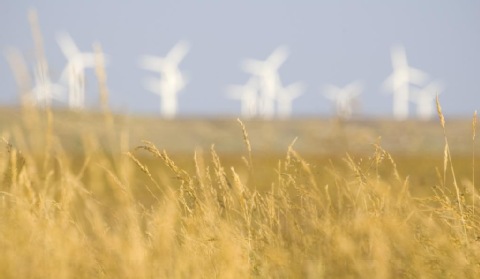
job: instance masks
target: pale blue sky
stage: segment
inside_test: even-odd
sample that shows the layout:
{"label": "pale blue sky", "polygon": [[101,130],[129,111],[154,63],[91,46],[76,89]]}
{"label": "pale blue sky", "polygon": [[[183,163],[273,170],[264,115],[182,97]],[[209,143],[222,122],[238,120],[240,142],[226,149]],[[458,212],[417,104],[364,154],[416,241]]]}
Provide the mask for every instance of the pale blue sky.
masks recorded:
{"label": "pale blue sky", "polygon": [[[229,84],[243,84],[249,78],[238,65],[245,58],[265,59],[276,46],[284,44],[290,48],[290,57],[281,68],[280,74],[284,83],[303,81],[307,86],[303,96],[293,102],[294,115],[329,115],[333,112],[329,101],[322,96],[321,89],[325,84],[343,85],[358,79],[365,81],[365,89],[361,96],[362,110],[365,115],[391,116],[392,96],[382,88],[383,81],[391,72],[390,47],[395,44],[404,44],[410,65],[425,71],[434,79],[441,79],[447,85],[441,96],[442,105],[447,115],[469,115],[480,108],[480,1],[272,1],[215,1],[211,0],[193,1],[14,1],[0,0],[0,49],[3,53],[7,47],[16,47],[21,50],[29,63],[33,64],[33,44],[27,18],[28,7],[37,8],[52,76],[56,79],[64,66],[65,60],[54,38],[59,31],[68,31],[82,51],[91,50],[93,41],[99,41],[109,57],[108,74],[112,108],[128,112],[153,113],[158,111],[159,97],[142,88],[141,80],[151,74],[138,68],[137,59],[144,54],[163,55],[179,40],[184,39],[190,41],[191,49],[180,68],[189,75],[190,82],[179,96],[179,115],[204,115],[237,114],[241,111],[239,102],[225,98],[225,87]],[[0,103],[12,104],[17,102],[16,87],[6,60],[2,55],[0,59]],[[89,69],[87,99],[91,105],[97,101],[96,81]]]}

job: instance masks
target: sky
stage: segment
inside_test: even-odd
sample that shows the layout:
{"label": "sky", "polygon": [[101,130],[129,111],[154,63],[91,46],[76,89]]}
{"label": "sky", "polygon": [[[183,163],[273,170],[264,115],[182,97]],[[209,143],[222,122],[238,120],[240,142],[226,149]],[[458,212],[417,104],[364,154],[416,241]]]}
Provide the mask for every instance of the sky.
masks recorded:
{"label": "sky", "polygon": [[[141,81],[153,74],[138,67],[138,59],[145,54],[163,56],[181,39],[190,42],[190,51],[180,65],[180,69],[188,76],[189,84],[178,94],[179,116],[200,116],[239,115],[241,102],[227,98],[226,87],[231,84],[244,84],[250,76],[240,68],[240,63],[247,58],[263,60],[279,45],[288,46],[290,55],[279,71],[283,84],[302,81],[306,86],[304,93],[293,102],[293,116],[328,116],[333,113],[332,104],[324,97],[323,88],[327,85],[343,86],[357,80],[363,81],[364,89],[359,98],[361,115],[368,117],[390,117],[392,113],[392,94],[381,85],[392,72],[390,50],[393,45],[403,45],[406,49],[409,65],[427,72],[432,80],[441,80],[446,87],[440,96],[444,114],[454,116],[471,116],[480,106],[480,1],[427,0],[423,1],[305,1],[256,0],[233,1],[206,0],[146,1],[14,1],[0,0],[0,51],[4,54],[11,46],[21,51],[31,68],[34,64],[34,47],[27,15],[30,8],[36,9],[44,41],[45,50],[53,80],[57,80],[67,62],[56,41],[57,33],[68,31],[81,51],[92,51],[93,42],[100,42],[108,58],[107,72],[111,107],[118,112],[146,114],[158,114],[160,98],[143,87]],[[18,105],[17,87],[5,55],[0,55],[0,105]],[[92,69],[87,69],[87,106],[98,107],[97,83]]]}

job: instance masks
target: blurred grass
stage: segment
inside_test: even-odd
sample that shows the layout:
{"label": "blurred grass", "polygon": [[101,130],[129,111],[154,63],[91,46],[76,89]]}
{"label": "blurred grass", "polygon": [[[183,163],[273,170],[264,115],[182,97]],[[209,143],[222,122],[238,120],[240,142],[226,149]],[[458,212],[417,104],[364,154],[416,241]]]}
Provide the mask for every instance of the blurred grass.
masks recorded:
{"label": "blurred grass", "polygon": [[[480,215],[472,202],[479,197],[473,186],[472,161],[472,125],[470,120],[446,120],[452,159],[445,158],[443,132],[440,123],[372,121],[339,122],[334,120],[298,119],[283,121],[243,121],[248,137],[244,138],[242,129],[235,119],[188,119],[170,120],[103,113],[75,113],[63,111],[22,110],[3,108],[0,112],[0,129],[3,141],[0,157],[1,186],[0,191],[0,278],[302,278],[439,278],[450,277],[474,278],[480,270]],[[453,173],[443,171],[445,162],[454,166],[460,193],[456,194]]]}
{"label": "blurred grass", "polygon": [[[256,153],[284,153],[287,146],[298,137],[294,148],[301,152],[318,155],[343,155],[347,152],[359,154],[369,154],[373,149],[372,144],[378,142],[393,155],[439,155],[443,150],[444,145],[442,128],[436,119],[426,122],[412,120],[401,122],[390,120],[375,119],[344,122],[334,119],[301,118],[297,119],[272,121],[256,120],[245,120],[250,136],[255,142],[253,148]],[[208,118],[195,119],[185,118],[174,120],[165,120],[154,117],[138,116],[114,115],[114,129],[127,133],[132,147],[143,139],[148,139],[163,148],[180,153],[184,152],[189,153],[197,147],[209,149],[213,143],[219,152],[237,154],[243,152],[243,143],[238,140],[239,131],[236,119]],[[73,151],[77,145],[80,134],[78,130],[87,131],[100,136],[100,140],[105,144],[107,132],[105,128],[104,117],[101,113],[75,113],[67,111],[55,111],[54,127],[63,144]],[[447,136],[451,145],[452,155],[471,155],[471,122],[467,119],[448,119]],[[21,111],[14,108],[2,108],[0,112],[0,128],[23,127]],[[40,121],[38,125],[46,125]],[[477,153],[480,148],[476,146]]]}

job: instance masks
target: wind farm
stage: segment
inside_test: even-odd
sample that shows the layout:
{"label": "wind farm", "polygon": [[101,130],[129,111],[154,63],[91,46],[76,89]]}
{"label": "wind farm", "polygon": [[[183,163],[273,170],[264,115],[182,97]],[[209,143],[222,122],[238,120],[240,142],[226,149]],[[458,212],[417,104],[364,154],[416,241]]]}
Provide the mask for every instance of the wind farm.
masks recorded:
{"label": "wind farm", "polygon": [[[240,101],[240,113],[229,113],[246,118],[279,119],[289,119],[294,111],[293,104],[296,99],[301,98],[309,84],[298,81],[285,86],[280,78],[280,69],[291,53],[286,45],[276,47],[265,60],[249,59],[242,60],[240,64],[242,70],[250,76],[245,85],[226,85],[225,97],[231,99]],[[86,80],[84,71],[88,68],[95,68],[95,52],[80,52],[73,40],[67,33],[57,35],[57,40],[61,50],[68,61],[57,83],[51,81],[46,61],[39,59],[33,72],[35,84],[30,97],[36,105],[50,106],[53,100],[60,103],[65,99],[64,93],[67,92],[67,104],[69,109],[78,111],[85,109]],[[393,72],[383,83],[383,88],[392,92],[392,117],[398,121],[404,121],[410,117],[425,120],[431,119],[434,113],[434,99],[445,87],[440,80],[431,81],[428,85],[429,76],[424,71],[408,66],[406,52],[403,46],[396,46],[391,48],[391,60]],[[188,78],[179,68],[180,64],[190,50],[190,45],[185,41],[178,41],[164,57],[149,55],[142,55],[138,61],[138,66],[142,69],[154,73],[154,75],[143,79],[142,83],[144,88],[160,97],[159,113],[162,117],[170,119],[177,117],[179,105],[178,96],[188,83]],[[324,97],[334,104],[333,115],[347,121],[355,111],[357,117],[362,117],[362,113],[355,110],[354,105],[360,103],[363,82],[356,81],[342,88],[328,84],[323,85]],[[416,105],[416,114],[410,114],[409,104]],[[10,60],[15,61],[15,55],[11,54]],[[102,52],[101,59],[105,62],[105,56]],[[12,66],[14,71],[17,66]]]}
{"label": "wind farm", "polygon": [[[226,91],[225,97],[240,101],[240,112],[229,115],[247,118],[276,119],[289,119],[294,111],[293,102],[305,96],[305,90],[310,85],[300,81],[293,82],[286,86],[282,80],[280,72],[290,55],[291,50],[285,45],[279,45],[263,60],[248,58],[240,61],[240,69],[249,76],[246,85],[225,85]],[[85,110],[86,79],[85,70],[96,68],[96,60],[105,65],[106,59],[104,53],[81,52],[70,35],[64,32],[57,35],[56,41],[67,62],[62,71],[58,82],[52,82],[48,65],[41,43],[41,36],[39,27],[32,28],[37,47],[36,56],[36,63],[33,70],[34,87],[21,90],[30,92],[27,96],[30,103],[49,108],[54,100],[61,103],[64,99],[64,91],[67,91],[67,105],[70,110]],[[431,119],[434,113],[434,99],[445,87],[439,79],[432,81],[427,73],[409,65],[405,47],[397,44],[391,47],[390,51],[392,72],[382,84],[383,89],[392,92],[392,118],[398,121],[404,121],[411,117],[425,121]],[[144,88],[160,97],[159,113],[163,117],[169,119],[177,117],[179,106],[179,93],[185,89],[188,79],[179,66],[190,50],[190,44],[184,40],[180,40],[168,51],[164,57],[151,55],[141,55],[136,64],[142,69],[154,73],[154,75],[143,79],[142,83]],[[357,81],[342,88],[331,85],[323,85],[324,96],[334,104],[333,115],[345,121],[351,118],[354,111],[357,117],[362,117],[362,112],[355,111],[354,104],[360,103],[363,82]],[[25,87],[22,80],[28,79],[27,66],[19,53],[15,51],[9,51],[8,57],[13,71],[16,75],[19,88]],[[36,15],[31,13],[30,20],[34,27],[38,24]],[[416,105],[416,114],[410,115],[410,104]]]}
{"label": "wind farm", "polygon": [[[439,14],[448,24],[432,31],[428,18],[438,7],[392,3],[387,8],[378,4],[382,16],[368,5],[308,2],[300,5],[287,2],[197,3],[143,4],[141,11],[116,1],[105,11],[107,1],[80,7],[72,1],[59,13],[44,7],[29,12],[31,34],[25,34],[23,25],[3,24],[19,28],[4,30],[0,39],[6,64],[0,59],[0,104],[0,171],[0,278],[473,278],[480,273],[479,249],[480,221],[478,118],[475,99],[476,82],[469,92],[458,91],[463,83],[471,85],[470,65],[477,62],[476,44],[464,19],[474,21],[462,2],[451,6]],[[13,19],[0,11],[0,23]],[[17,37],[27,40],[33,38],[26,48]],[[7,10],[14,15],[17,5],[11,4]],[[57,3],[56,10],[67,4]],[[460,18],[453,12],[462,10]]]}

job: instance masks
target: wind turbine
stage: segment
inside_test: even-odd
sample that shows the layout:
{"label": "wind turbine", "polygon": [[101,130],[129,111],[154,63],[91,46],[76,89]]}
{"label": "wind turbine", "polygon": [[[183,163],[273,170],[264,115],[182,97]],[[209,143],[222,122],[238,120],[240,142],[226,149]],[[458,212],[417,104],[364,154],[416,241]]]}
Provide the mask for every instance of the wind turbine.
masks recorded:
{"label": "wind turbine", "polygon": [[63,93],[63,87],[58,84],[51,82],[48,72],[45,66],[40,61],[37,65],[34,70],[34,77],[35,85],[32,91],[34,102],[38,105],[42,104],[46,107],[50,106],[53,99],[60,100]]}
{"label": "wind turbine", "polygon": [[408,105],[410,96],[410,85],[422,86],[428,76],[423,71],[410,67],[408,63],[405,50],[403,46],[394,46],[391,50],[391,57],[393,69],[393,72],[384,83],[384,87],[393,92],[393,110],[394,118],[398,120],[403,120],[407,118],[409,113],[409,109]]}
{"label": "wind turbine", "polygon": [[304,90],[305,86],[302,82],[297,82],[280,89],[277,95],[277,103],[278,115],[282,118],[288,118],[291,114],[291,109],[292,101],[300,96]]}
{"label": "wind turbine", "polygon": [[143,56],[140,60],[139,64],[144,69],[156,72],[160,74],[160,78],[150,79],[145,82],[145,87],[154,93],[160,95],[161,99],[161,107],[160,107],[162,115],[168,118],[172,118],[176,115],[177,109],[177,93],[184,88],[187,82],[186,78],[177,67],[189,51],[189,47],[188,43],[184,41],[180,41],[169,51],[165,57],[149,56]]}
{"label": "wind turbine", "polygon": [[258,82],[257,78],[251,77],[245,85],[232,85],[227,88],[227,92],[229,97],[235,99],[239,99],[241,102],[241,112],[242,116],[246,118],[250,118],[256,116],[258,112]]}
{"label": "wind turbine", "polygon": [[443,89],[443,84],[439,81],[434,81],[422,88],[415,91],[413,95],[412,101],[416,104],[417,112],[418,117],[422,120],[430,120],[435,113],[436,106],[435,105],[435,98]]}
{"label": "wind turbine", "polygon": [[83,109],[85,101],[85,69],[95,67],[95,54],[88,52],[80,52],[73,40],[67,33],[62,33],[57,36],[57,41],[63,53],[67,59],[67,64],[60,78],[65,81],[68,85],[69,98],[68,102],[71,109]]}
{"label": "wind turbine", "polygon": [[259,107],[261,115],[267,118],[271,118],[274,114],[274,103],[277,96],[277,92],[281,85],[278,71],[280,67],[286,60],[288,56],[288,49],[284,46],[280,46],[273,51],[267,58],[265,61],[250,59],[244,60],[241,66],[245,72],[253,75],[259,79],[260,85],[260,90],[261,94]]}
{"label": "wind turbine", "polygon": [[324,90],[325,90],[325,97],[330,100],[334,102],[337,116],[343,119],[347,119],[350,118],[353,112],[353,102],[356,97],[362,92],[363,86],[359,80],[355,82],[351,83],[342,88],[336,86],[330,85],[326,86]]}

